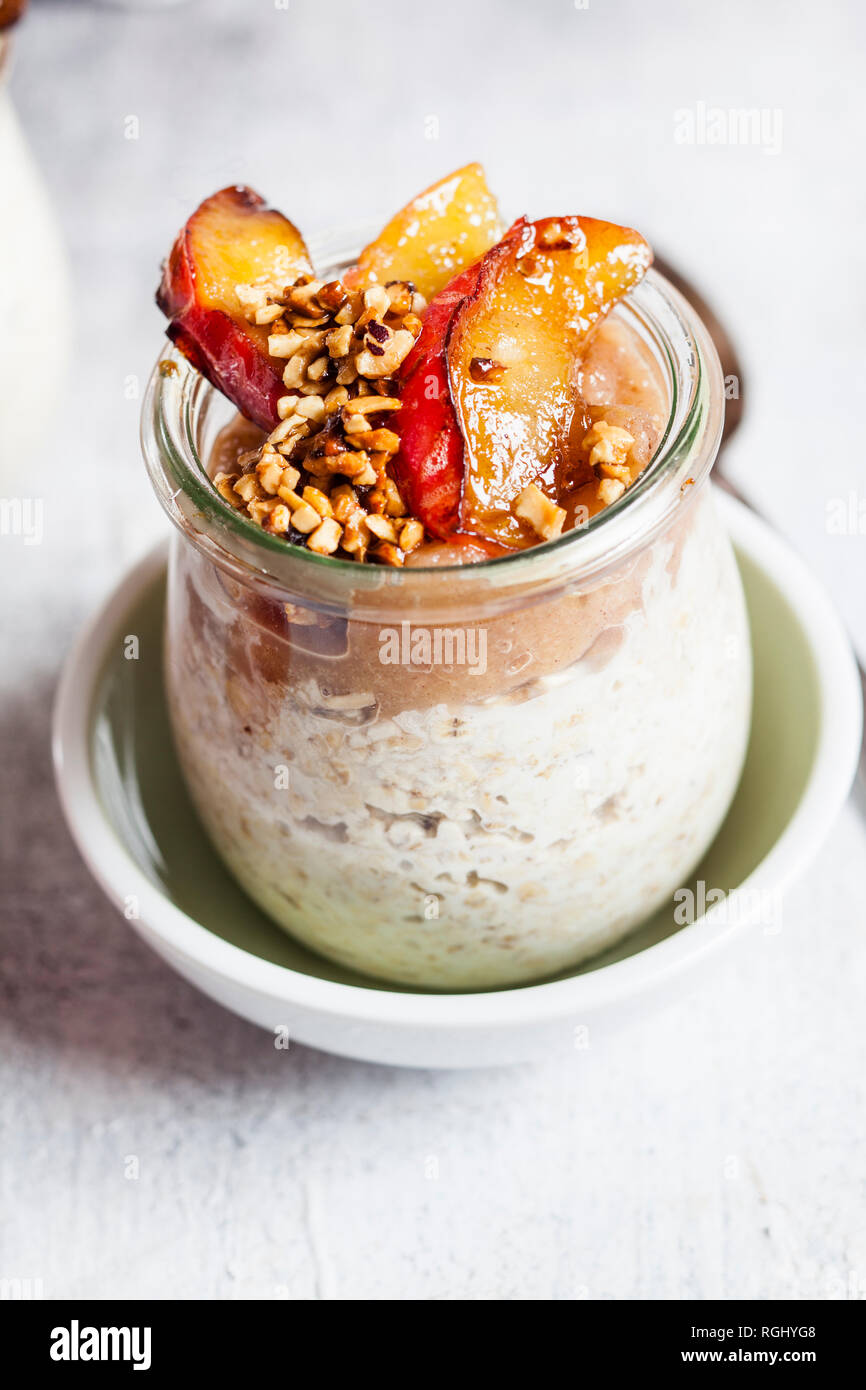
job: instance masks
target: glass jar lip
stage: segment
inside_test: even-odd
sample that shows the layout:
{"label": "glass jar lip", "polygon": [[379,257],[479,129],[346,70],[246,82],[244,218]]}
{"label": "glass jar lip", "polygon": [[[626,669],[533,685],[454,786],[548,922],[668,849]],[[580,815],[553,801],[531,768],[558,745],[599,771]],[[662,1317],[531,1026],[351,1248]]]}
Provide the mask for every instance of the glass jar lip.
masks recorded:
{"label": "glass jar lip", "polygon": [[[484,583],[492,590],[548,588],[597,578],[654,539],[699,486],[712,466],[721,436],[724,402],[721,366],[709,334],[693,308],[658,271],[652,270],[613,312],[633,321],[651,341],[669,377],[672,410],[653,459],[621,498],[578,527],[547,543],[467,565],[394,567],[341,560],[287,544],[229,507],[212,487],[196,441],[210,400],[220,395],[175,347],[166,345],[149,381],[142,412],[142,447],[153,486],[170,519],[205,553],[238,576],[257,580],[325,608],[340,600],[341,591],[380,593],[384,589],[410,590],[421,599],[442,586],[468,591]],[[328,269],[336,272],[355,257],[332,254]]]}

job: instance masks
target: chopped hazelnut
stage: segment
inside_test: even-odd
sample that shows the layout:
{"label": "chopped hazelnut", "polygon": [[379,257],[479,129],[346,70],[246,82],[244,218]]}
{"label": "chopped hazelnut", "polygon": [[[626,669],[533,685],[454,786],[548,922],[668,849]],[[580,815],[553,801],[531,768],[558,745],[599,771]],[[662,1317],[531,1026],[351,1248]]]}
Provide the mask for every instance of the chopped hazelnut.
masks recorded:
{"label": "chopped hazelnut", "polygon": [[374,355],[369,346],[358,353],[354,361],[359,374],[369,378],[376,378],[393,375],[414,345],[414,337],[408,330],[399,329],[392,334],[387,342]]}
{"label": "chopped hazelnut", "polygon": [[271,495],[276,494],[281,482],[283,470],[283,461],[276,451],[271,450],[268,454],[263,454],[262,458],[256,466],[256,474],[264,490]]}
{"label": "chopped hazelnut", "polygon": [[381,452],[392,455],[398,451],[400,442],[399,437],[395,432],[384,428],[378,428],[365,435],[364,446],[368,451]]}
{"label": "chopped hazelnut", "polygon": [[313,361],[307,368],[307,377],[312,381],[320,381],[328,371],[330,359],[327,355],[323,355]]}
{"label": "chopped hazelnut", "polygon": [[358,397],[348,401],[343,410],[344,427],[349,428],[349,422],[352,417],[385,411],[394,411],[400,409],[402,403],[399,398],[373,394],[368,396]]}
{"label": "chopped hazelnut", "polygon": [[358,370],[353,360],[345,359],[339,369],[336,379],[338,385],[343,386],[348,386],[352,384],[356,381],[358,374]]}
{"label": "chopped hazelnut", "polygon": [[235,508],[242,509],[245,505],[242,498],[236,493],[234,485],[239,475],[220,473],[215,477],[214,484],[221,496]]}
{"label": "chopped hazelnut", "polygon": [[391,312],[402,317],[411,312],[413,292],[413,287],[410,281],[392,281],[387,283],[384,288],[388,297]]}
{"label": "chopped hazelnut", "polygon": [[369,423],[363,415],[357,413],[346,417],[346,409],[344,406],[343,417],[343,425],[344,431],[347,435],[358,434],[371,431],[371,427]]}
{"label": "chopped hazelnut", "polygon": [[342,386],[335,386],[323,399],[323,403],[326,416],[333,415],[347,403],[349,398],[347,390]]}
{"label": "chopped hazelnut", "polygon": [[373,514],[367,516],[367,524],[369,529],[376,537],[385,542],[396,543],[397,539],[397,531],[393,521],[385,516]]}
{"label": "chopped hazelnut", "polygon": [[283,359],[289,359],[296,353],[303,341],[302,335],[295,330],[280,334],[271,334],[268,339],[268,351],[271,356]]}
{"label": "chopped hazelnut", "polygon": [[348,298],[347,292],[340,279],[323,284],[316,297],[317,301],[322,308],[330,312],[334,312],[340,309],[346,302]]}
{"label": "chopped hazelnut", "polygon": [[321,424],[325,416],[325,405],[323,399],[317,396],[306,396],[298,403],[297,410],[298,415],[317,424]]}
{"label": "chopped hazelnut", "polygon": [[325,518],[309,537],[307,544],[310,550],[323,554],[331,554],[337,549],[340,543],[342,532],[338,523],[332,518]]}
{"label": "chopped hazelnut", "polygon": [[243,475],[234,483],[234,491],[247,505],[264,497],[264,492],[258,479],[253,473]]}
{"label": "chopped hazelnut", "polygon": [[287,506],[283,503],[279,503],[271,512],[266,524],[266,529],[276,534],[284,534],[288,531],[291,524],[291,514]]}
{"label": "chopped hazelnut", "polygon": [[624,494],[626,488],[625,482],[611,478],[604,478],[597,484],[597,495],[603,506],[609,506]]}
{"label": "chopped hazelnut", "polygon": [[288,361],[283,373],[283,384],[290,390],[299,390],[302,384],[306,373],[306,361],[300,353],[295,352]]}
{"label": "chopped hazelnut", "polygon": [[545,540],[551,540],[561,535],[567,512],[545,496],[534,483],[530,483],[521,493],[514,505],[513,510],[518,517],[528,522],[539,536]]}
{"label": "chopped hazelnut", "polygon": [[587,453],[589,462],[592,467],[603,465],[624,465],[629,452],[635,441],[633,436],[626,430],[602,420],[594,424],[587,432],[582,442],[582,448]]}
{"label": "chopped hazelnut", "polygon": [[284,310],[282,305],[278,303],[263,306],[255,310],[254,321],[257,325],[269,325],[282,316]]}
{"label": "chopped hazelnut", "polygon": [[[268,352],[281,366],[285,394],[276,401],[279,422],[260,449],[251,451],[237,464],[244,472],[221,475],[214,483],[223,498],[277,535],[303,534],[310,549],[329,555],[339,548],[355,558],[400,565],[404,555],[424,541],[423,523],[410,516],[387,466],[399,449],[399,432],[371,425],[369,419],[399,412],[401,385],[396,373],[419,333],[426,302],[409,281],[394,281],[349,293],[339,279],[326,284],[304,273],[288,288],[264,281],[236,287],[238,302],[249,321],[268,326]],[[325,431],[322,443],[309,451],[297,449],[302,440]],[[349,480],[334,485],[334,475]]]}
{"label": "chopped hazelnut", "polygon": [[364,313],[359,317],[362,326],[373,319],[381,319],[389,312],[391,305],[391,300],[385,288],[379,285],[375,285],[363,292]]}
{"label": "chopped hazelnut", "polygon": [[317,511],[308,503],[298,499],[301,504],[296,508],[292,510],[292,524],[295,529],[305,534],[313,532],[319,525],[322,519]]}
{"label": "chopped hazelnut", "polygon": [[281,489],[294,490],[300,480],[300,473],[298,469],[292,466],[288,465],[283,467],[279,486],[277,490],[279,495]]}
{"label": "chopped hazelnut", "polygon": [[413,518],[404,522],[399,533],[399,546],[405,552],[409,552],[417,548],[424,539],[424,528],[421,522]]}
{"label": "chopped hazelnut", "polygon": [[370,535],[367,516],[360,508],[345,524],[342,541],[343,548],[350,554],[357,554],[361,559],[366,552],[369,543]]}
{"label": "chopped hazelnut", "polygon": [[394,517],[402,517],[406,515],[406,508],[396,484],[391,478],[386,476],[381,484],[381,491],[383,495],[385,513]]}
{"label": "chopped hazelnut", "polygon": [[378,546],[374,553],[374,558],[385,563],[395,567],[401,567],[404,563],[405,552],[394,544],[386,542]]}
{"label": "chopped hazelnut", "polygon": [[340,484],[333,488],[330,494],[330,501],[335,519],[344,525],[358,509],[358,498],[354,488],[349,484]]}
{"label": "chopped hazelnut", "polygon": [[323,519],[333,517],[334,513],[331,503],[327,495],[318,488],[309,485],[304,487],[302,496],[304,501],[313,507]]}
{"label": "chopped hazelnut", "polygon": [[252,501],[248,504],[247,511],[251,518],[262,527],[268,519],[275,508],[282,505],[276,498],[271,497]]}
{"label": "chopped hazelnut", "polygon": [[345,358],[349,354],[353,339],[353,329],[351,323],[334,328],[328,335],[326,341],[329,354],[333,358]]}

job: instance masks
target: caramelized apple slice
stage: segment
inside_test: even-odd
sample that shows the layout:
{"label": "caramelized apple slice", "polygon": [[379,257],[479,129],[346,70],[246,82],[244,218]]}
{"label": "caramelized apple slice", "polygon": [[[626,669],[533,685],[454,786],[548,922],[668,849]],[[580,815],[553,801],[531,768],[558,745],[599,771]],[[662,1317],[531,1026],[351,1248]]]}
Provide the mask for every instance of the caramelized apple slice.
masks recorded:
{"label": "caramelized apple slice", "polygon": [[393,466],[404,502],[432,534],[444,540],[459,527],[463,470],[463,438],[458,427],[449,389],[446,350],[448,333],[457,308],[476,287],[481,268],[480,263],[461,272],[428,306],[421,332],[400,371],[403,384],[399,421],[400,449]]}
{"label": "caramelized apple slice", "polygon": [[234,288],[265,277],[282,288],[313,269],[303,239],[292,223],[247,187],[228,187],[204,200],[179,234],[165,264],[156,302],[170,321],[167,333],[190,361],[255,424],[269,431],[278,421],[276,402],[284,392],[281,375],[284,364],[269,357],[267,349],[268,327],[248,324]]}
{"label": "caramelized apple slice", "polygon": [[377,238],[362,251],[357,267],[348,272],[345,281],[355,288],[375,282],[383,284],[395,280],[409,280],[429,300],[447,285],[461,270],[477,261],[502,235],[497,206],[480,163],[471,163],[440,180],[415,198],[391,219]]}
{"label": "caramelized apple slice", "polygon": [[538,537],[512,512],[512,505],[530,481],[555,500],[557,471],[568,459],[573,421],[581,406],[574,386],[580,351],[591,328],[643,276],[652,259],[650,247],[635,231],[592,219],[565,216],[529,223],[522,218],[484,258],[474,291],[453,313],[446,352],[449,382],[456,418],[465,443],[461,529],[519,548],[534,543]]}

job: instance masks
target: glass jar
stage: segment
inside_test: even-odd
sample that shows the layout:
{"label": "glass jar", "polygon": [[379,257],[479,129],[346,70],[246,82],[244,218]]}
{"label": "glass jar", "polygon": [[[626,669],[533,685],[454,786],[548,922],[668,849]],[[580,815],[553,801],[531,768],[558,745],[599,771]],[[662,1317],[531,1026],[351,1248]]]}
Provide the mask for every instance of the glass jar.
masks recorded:
{"label": "glass jar", "polygon": [[740,775],[750,720],[751,668],[747,618],[733,551],[716,515],[708,483],[724,417],[721,370],[706,330],[668,282],[652,272],[616,311],[650,348],[669,387],[670,416],[652,463],[618,502],[555,542],[476,565],[400,569],[335,560],[285,543],[229,509],[209,484],[202,462],[233,409],[172,349],[152,377],[144,408],[143,444],[154,488],[176,527],[170,558],[166,634],[167,694],[179,757],[194,802],[218,852],[247,892],[280,926],[326,956],[375,977],[419,987],[457,990],[512,986],[569,968],[621,939],[688,879],[726,814]]}

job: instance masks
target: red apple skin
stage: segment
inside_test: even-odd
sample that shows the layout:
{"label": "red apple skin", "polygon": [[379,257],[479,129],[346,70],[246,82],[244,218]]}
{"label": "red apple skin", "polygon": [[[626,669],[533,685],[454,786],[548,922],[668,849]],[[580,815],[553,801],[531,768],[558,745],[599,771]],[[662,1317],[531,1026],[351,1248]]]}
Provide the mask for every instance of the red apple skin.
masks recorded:
{"label": "red apple skin", "polygon": [[447,338],[452,318],[465,297],[475,289],[482,262],[463,270],[428,304],[421,333],[401,369],[400,449],[394,462],[395,477],[406,505],[424,524],[429,533],[441,539],[447,539],[458,527],[463,475],[463,439],[457,424],[449,388],[446,354]]}
{"label": "red apple skin", "polygon": [[168,336],[197,370],[234,404],[243,416],[268,433],[275,428],[279,420],[276,402],[286,393],[280,373],[262,353],[253,340],[239,332],[237,324],[229,315],[217,310],[204,310],[195,305],[181,317],[170,322],[166,330]]}
{"label": "red apple skin", "polygon": [[459,273],[428,305],[421,333],[401,369],[400,449],[394,464],[396,480],[409,511],[420,519],[430,534],[444,541],[459,530],[464,468],[464,444],[451,397],[446,349],[452,323],[463,302],[478,293],[482,274],[487,272],[489,259],[509,254],[527,222],[520,218],[497,245],[476,264]]}
{"label": "red apple skin", "polygon": [[444,354],[440,353],[419,366],[404,388],[400,416],[400,448],[393,465],[397,483],[404,501],[410,512],[421,520],[429,533],[444,540],[458,527],[463,473],[463,439],[458,429],[450,396]]}
{"label": "red apple skin", "polygon": [[191,363],[251,421],[269,432],[278,422],[276,403],[285,392],[281,379],[284,363],[270,359],[267,350],[268,328],[247,323],[233,288],[270,272],[287,284],[302,273],[312,273],[305,245],[296,227],[249,188],[237,186],[221,190],[203,202],[180,231],[164,267],[156,302],[170,321],[166,332]]}

